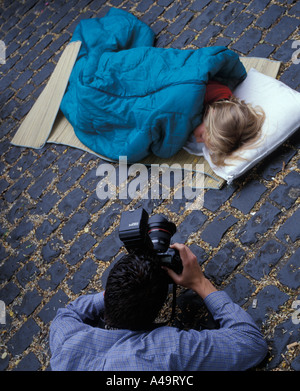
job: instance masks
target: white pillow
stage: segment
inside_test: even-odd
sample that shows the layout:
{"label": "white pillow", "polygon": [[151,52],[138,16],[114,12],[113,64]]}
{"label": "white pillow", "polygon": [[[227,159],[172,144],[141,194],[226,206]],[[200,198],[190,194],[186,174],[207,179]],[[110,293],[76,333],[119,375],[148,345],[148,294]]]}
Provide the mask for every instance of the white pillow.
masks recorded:
{"label": "white pillow", "polygon": [[213,170],[216,174],[230,183],[236,178],[240,176],[277,148],[281,144],[300,127],[300,93],[294,90],[283,83],[269,76],[263,74],[252,68],[251,68],[246,78],[233,92],[235,96],[255,106],[257,105],[262,107],[266,115],[266,119],[263,126],[261,140],[258,144],[257,148],[250,148],[238,153],[244,160],[226,159],[227,166],[215,166],[211,161],[207,148],[204,145],[203,150],[204,156]]}
{"label": "white pillow", "polygon": [[202,143],[197,143],[196,139],[193,133],[191,133],[186,143],[183,147],[183,149],[187,151],[188,153],[199,156],[203,156],[203,150],[204,144]]}

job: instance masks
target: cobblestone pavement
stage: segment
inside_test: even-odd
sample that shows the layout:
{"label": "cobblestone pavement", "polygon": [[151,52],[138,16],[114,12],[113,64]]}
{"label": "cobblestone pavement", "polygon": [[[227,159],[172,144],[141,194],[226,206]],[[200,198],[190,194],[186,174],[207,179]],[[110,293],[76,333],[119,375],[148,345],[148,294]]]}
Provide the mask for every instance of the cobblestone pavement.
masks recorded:
{"label": "cobblestone pavement", "polygon": [[[174,239],[189,244],[199,257],[207,275],[250,313],[261,328],[269,345],[270,353],[257,370],[300,370],[299,325],[295,316],[299,307],[300,211],[299,205],[300,187],[299,132],[263,162],[242,178],[220,190],[206,190],[203,209],[186,212],[184,200],[98,200],[95,190],[99,179],[96,175],[96,168],[105,162],[91,154],[60,145],[47,144],[41,151],[11,146],[10,141],[24,118],[43,89],[75,27],[81,19],[104,16],[112,6],[128,10],[153,28],[157,36],[156,46],[188,49],[211,45],[225,45],[242,55],[265,57],[282,61],[278,78],[300,92],[300,66],[291,62],[292,53],[300,46],[292,48],[292,43],[299,39],[300,1],[254,0],[220,1],[204,0],[139,0],[89,0],[21,1],[0,1],[0,38],[6,45],[6,65],[0,65],[1,118],[0,133],[1,152],[0,167],[1,174],[0,189],[1,193],[0,298],[6,305],[6,324],[0,325],[0,370],[49,370],[50,354],[48,340],[49,325],[59,307],[81,294],[101,290],[109,269],[124,250],[117,236],[120,213],[133,205],[143,205],[149,213],[162,212],[177,224],[178,230]],[[200,305],[195,297],[188,292],[181,292],[177,303],[181,309]],[[188,315],[178,315],[177,321],[188,322]]]}

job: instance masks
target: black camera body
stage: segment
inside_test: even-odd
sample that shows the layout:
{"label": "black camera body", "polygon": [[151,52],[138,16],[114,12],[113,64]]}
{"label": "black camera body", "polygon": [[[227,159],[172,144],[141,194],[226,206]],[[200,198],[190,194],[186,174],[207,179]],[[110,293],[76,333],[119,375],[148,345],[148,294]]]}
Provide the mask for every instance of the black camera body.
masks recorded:
{"label": "black camera body", "polygon": [[169,268],[179,274],[183,271],[182,262],[180,258],[179,253],[176,249],[169,248],[171,238],[176,231],[176,227],[174,223],[169,221],[161,215],[154,215],[149,218],[148,213],[142,208],[140,208],[135,210],[123,212],[121,218],[119,229],[119,238],[123,243],[128,252],[133,252],[137,254],[145,254],[149,253],[155,255],[161,265]]}

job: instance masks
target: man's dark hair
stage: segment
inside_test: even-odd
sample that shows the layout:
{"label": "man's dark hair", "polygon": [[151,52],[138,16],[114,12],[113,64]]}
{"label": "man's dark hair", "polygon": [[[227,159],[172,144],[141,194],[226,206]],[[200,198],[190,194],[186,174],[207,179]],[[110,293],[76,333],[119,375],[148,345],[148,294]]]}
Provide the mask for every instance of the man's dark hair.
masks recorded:
{"label": "man's dark hair", "polygon": [[168,293],[168,281],[166,273],[160,266],[155,258],[148,256],[138,256],[134,254],[130,254],[122,257],[111,270],[108,277],[106,285],[104,298],[105,306],[105,323],[111,327],[135,330],[143,330],[153,328],[153,323],[164,303]]}

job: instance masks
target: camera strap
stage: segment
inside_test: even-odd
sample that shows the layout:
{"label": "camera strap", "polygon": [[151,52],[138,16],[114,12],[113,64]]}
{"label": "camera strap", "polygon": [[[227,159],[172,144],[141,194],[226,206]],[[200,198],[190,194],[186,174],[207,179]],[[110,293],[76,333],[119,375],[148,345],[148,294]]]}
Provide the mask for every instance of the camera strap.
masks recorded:
{"label": "camera strap", "polygon": [[173,320],[175,316],[176,306],[176,292],[177,284],[173,283],[173,294],[172,307],[172,311],[170,321],[172,321]]}
{"label": "camera strap", "polygon": [[158,323],[155,324],[154,328],[165,326],[166,326],[174,319],[176,310],[176,292],[177,284],[173,283],[172,286],[173,286],[172,293],[173,297],[172,302],[172,310],[171,314],[170,319],[164,322]]}

